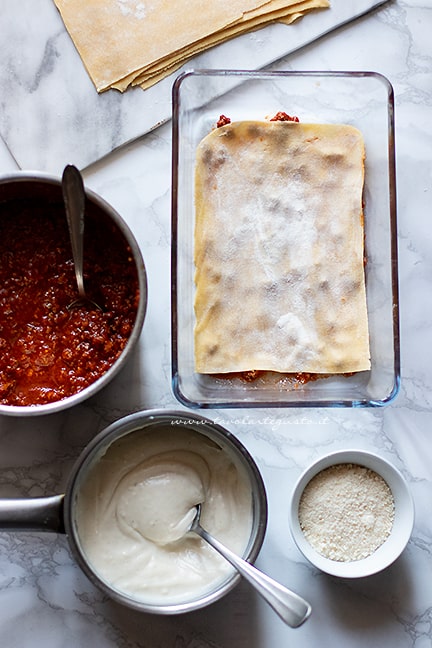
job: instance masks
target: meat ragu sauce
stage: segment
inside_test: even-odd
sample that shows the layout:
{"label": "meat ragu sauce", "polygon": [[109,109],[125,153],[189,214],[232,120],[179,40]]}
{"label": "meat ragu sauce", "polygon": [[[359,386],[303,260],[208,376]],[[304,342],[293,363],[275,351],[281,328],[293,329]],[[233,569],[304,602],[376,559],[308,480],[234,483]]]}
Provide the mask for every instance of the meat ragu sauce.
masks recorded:
{"label": "meat ragu sauce", "polygon": [[94,382],[109,369],[124,349],[135,322],[139,299],[139,283],[132,254],[121,231],[94,209],[87,208],[84,247],[84,276],[86,293],[103,307],[102,311],[84,306],[68,309],[68,305],[78,297],[67,224],[62,203],[45,203],[25,199],[0,204],[0,404],[19,406],[40,405],[60,400],[79,392]]}

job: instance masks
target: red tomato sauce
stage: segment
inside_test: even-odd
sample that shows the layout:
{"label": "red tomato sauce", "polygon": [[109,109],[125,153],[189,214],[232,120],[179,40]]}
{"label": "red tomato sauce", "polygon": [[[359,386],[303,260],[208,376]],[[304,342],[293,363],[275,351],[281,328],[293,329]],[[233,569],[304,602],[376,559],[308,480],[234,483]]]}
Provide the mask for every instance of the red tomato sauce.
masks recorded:
{"label": "red tomato sauce", "polygon": [[269,120],[272,121],[287,121],[299,123],[299,118],[296,116],[291,116],[286,113],[287,112],[280,111],[279,110],[274,117]]}
{"label": "red tomato sauce", "polygon": [[79,392],[94,382],[110,368],[123,351],[134,325],[139,299],[139,283],[133,256],[121,231],[101,213],[87,206],[84,246],[84,276],[86,293],[103,307],[102,311],[81,306],[70,310],[68,306],[78,297],[66,218],[62,202],[48,204],[24,199],[19,201],[0,203],[0,404],[21,406],[40,405],[63,399]]}

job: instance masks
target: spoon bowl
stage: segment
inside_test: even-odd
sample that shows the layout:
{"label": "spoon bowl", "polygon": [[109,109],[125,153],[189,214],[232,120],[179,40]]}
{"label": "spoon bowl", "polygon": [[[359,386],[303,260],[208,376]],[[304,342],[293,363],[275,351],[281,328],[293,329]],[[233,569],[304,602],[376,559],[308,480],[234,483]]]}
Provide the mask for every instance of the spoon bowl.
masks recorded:
{"label": "spoon bowl", "polygon": [[310,604],[298,595],[263,573],[251,564],[234,553],[205,530],[200,523],[201,510],[202,504],[197,504],[196,513],[188,532],[195,533],[208,543],[236,568],[235,569],[247,580],[275,611],[284,622],[291,627],[298,627],[310,616],[311,610]]}

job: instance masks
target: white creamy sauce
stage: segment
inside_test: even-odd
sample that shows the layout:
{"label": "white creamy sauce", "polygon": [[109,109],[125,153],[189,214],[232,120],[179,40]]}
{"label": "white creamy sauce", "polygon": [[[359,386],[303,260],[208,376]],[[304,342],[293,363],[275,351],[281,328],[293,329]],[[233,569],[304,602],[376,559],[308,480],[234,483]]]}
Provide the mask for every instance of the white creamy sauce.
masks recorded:
{"label": "white creamy sauce", "polygon": [[201,524],[236,553],[242,554],[247,546],[252,526],[252,503],[250,483],[243,467],[237,464],[227,452],[203,435],[177,427],[154,431],[136,431],[114,442],[90,470],[81,483],[76,500],[76,524],[82,548],[92,568],[113,587],[143,602],[167,604],[189,600],[212,590],[232,573],[233,568],[206,543],[195,534],[187,533],[195,514],[197,504],[202,503]]}

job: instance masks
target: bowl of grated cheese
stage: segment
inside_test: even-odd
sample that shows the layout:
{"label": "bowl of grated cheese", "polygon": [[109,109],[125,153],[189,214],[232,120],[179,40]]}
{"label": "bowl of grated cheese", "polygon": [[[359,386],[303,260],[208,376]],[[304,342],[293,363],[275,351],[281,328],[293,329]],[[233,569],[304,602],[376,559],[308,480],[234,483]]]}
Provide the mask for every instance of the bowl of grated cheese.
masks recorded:
{"label": "bowl of grated cheese", "polygon": [[374,574],[386,568],[398,558],[408,543],[414,523],[414,508],[413,501],[407,482],[400,472],[390,463],[376,454],[361,450],[351,449],[333,452],[318,459],[302,473],[296,483],[291,497],[290,514],[290,530],[297,547],[308,560],[322,571],[335,576],[347,578],[359,578]]}

